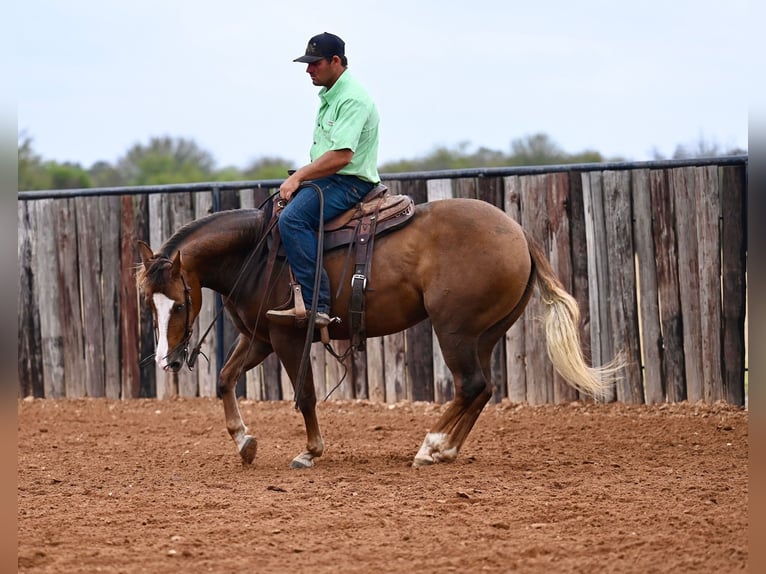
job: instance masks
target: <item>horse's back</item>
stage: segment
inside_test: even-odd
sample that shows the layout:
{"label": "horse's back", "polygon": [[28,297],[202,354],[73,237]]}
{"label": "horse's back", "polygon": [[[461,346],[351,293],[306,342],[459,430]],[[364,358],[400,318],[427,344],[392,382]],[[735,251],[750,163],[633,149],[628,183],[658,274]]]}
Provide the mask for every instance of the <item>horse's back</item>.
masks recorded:
{"label": "horse's back", "polygon": [[367,297],[369,315],[381,317],[384,324],[403,322],[403,317],[422,319],[427,315],[438,322],[440,316],[449,321],[457,320],[464,312],[479,322],[491,322],[510,313],[524,298],[531,272],[531,260],[525,236],[519,224],[501,210],[484,201],[454,198],[419,204],[412,220],[406,227],[377,239]]}

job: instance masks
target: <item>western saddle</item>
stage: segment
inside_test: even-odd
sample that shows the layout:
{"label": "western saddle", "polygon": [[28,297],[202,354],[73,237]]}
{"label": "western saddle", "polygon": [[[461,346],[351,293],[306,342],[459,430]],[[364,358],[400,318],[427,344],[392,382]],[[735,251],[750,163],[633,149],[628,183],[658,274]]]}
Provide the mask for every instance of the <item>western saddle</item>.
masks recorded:
{"label": "western saddle", "polygon": [[[365,350],[366,335],[365,312],[365,292],[370,274],[374,242],[376,236],[401,228],[409,222],[414,214],[414,202],[410,196],[390,193],[386,185],[378,184],[354,207],[324,224],[323,248],[324,252],[347,245],[348,255],[340,281],[339,290],[345,279],[349,269],[349,263],[353,260],[351,279],[351,295],[349,305],[349,331],[352,349]],[[305,320],[306,312],[300,286],[290,269],[290,284],[298,321]],[[273,238],[271,252],[284,256],[284,252],[280,245],[278,226],[274,225],[271,230]],[[320,328],[321,340],[325,345],[329,344],[329,334],[326,326]],[[275,196],[273,207],[277,217],[282,208],[278,202],[279,198]]]}

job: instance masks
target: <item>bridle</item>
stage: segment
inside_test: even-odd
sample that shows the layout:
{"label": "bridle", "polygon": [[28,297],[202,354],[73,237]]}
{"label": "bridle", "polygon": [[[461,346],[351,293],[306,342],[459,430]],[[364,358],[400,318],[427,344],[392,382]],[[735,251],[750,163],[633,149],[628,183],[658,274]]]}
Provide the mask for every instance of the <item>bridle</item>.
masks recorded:
{"label": "bridle", "polygon": [[[196,360],[197,355],[201,353],[200,349],[202,342],[201,340],[199,346],[192,350],[191,356],[189,353],[189,347],[193,333],[191,315],[192,302],[191,293],[191,289],[181,269],[180,276],[184,290],[184,306],[186,313],[184,334],[180,342],[172,349],[168,351],[166,358],[175,354],[181,349],[182,361],[186,363],[191,371]],[[157,320],[155,315],[154,326],[155,347],[159,338],[157,326]],[[150,355],[141,361],[141,365],[148,364],[154,357],[154,355]]]}
{"label": "bridle", "polygon": [[193,364],[189,355],[189,345],[191,341],[192,334],[191,313],[192,302],[191,295],[191,289],[182,270],[180,272],[180,276],[184,289],[185,306],[186,314],[184,335],[182,339],[168,354],[169,356],[176,352],[182,346],[182,360],[187,363],[187,364],[191,370]]}
{"label": "bridle", "polygon": [[[186,321],[183,339],[171,350],[167,352],[167,358],[180,350],[182,361],[186,363],[189,369],[193,370],[199,354],[209,361],[208,357],[201,350],[204,340],[224,310],[224,306],[221,306],[207,328],[201,336],[196,346],[189,351],[190,344],[193,332],[191,314],[191,289],[181,269],[179,273],[184,289],[186,316]],[[230,298],[236,289],[251,260],[265,242],[272,228],[276,226],[277,220],[274,216],[264,227],[261,231],[261,237],[251,252],[247,260],[243,265],[229,295]],[[153,360],[154,355],[150,355],[141,361],[142,366]],[[260,209],[273,198],[269,197],[260,205]],[[158,337],[155,317],[155,344],[157,343]],[[170,261],[167,257],[162,259]]]}

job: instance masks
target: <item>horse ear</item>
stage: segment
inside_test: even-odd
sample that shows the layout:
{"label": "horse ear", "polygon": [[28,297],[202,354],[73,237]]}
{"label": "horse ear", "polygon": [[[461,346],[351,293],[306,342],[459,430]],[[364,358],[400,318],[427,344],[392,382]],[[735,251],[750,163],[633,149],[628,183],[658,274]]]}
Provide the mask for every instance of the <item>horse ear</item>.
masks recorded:
{"label": "horse ear", "polygon": [[171,268],[171,272],[172,276],[176,277],[180,275],[181,269],[181,254],[179,249],[174,256]]}
{"label": "horse ear", "polygon": [[143,265],[148,270],[150,265],[150,261],[154,256],[153,252],[148,244],[140,240],[137,242],[139,250]]}

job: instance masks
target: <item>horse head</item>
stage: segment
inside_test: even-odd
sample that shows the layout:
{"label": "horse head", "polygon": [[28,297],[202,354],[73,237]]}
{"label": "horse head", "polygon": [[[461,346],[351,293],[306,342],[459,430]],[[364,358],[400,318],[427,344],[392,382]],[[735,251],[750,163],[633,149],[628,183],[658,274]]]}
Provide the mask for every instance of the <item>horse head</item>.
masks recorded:
{"label": "horse head", "polygon": [[139,272],[139,283],[147,304],[151,307],[154,316],[156,345],[155,360],[162,369],[178,372],[188,356],[193,325],[200,311],[202,299],[200,284],[194,273],[184,268],[179,250],[172,258],[159,254],[154,254],[148,244],[138,241],[143,267]]}

